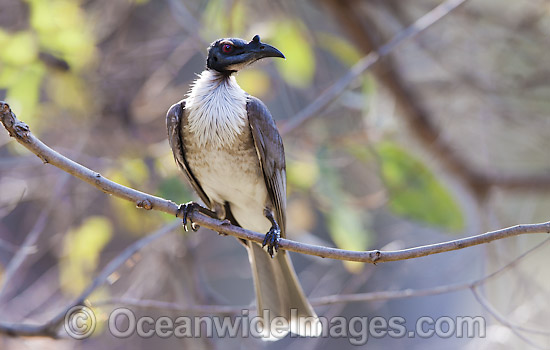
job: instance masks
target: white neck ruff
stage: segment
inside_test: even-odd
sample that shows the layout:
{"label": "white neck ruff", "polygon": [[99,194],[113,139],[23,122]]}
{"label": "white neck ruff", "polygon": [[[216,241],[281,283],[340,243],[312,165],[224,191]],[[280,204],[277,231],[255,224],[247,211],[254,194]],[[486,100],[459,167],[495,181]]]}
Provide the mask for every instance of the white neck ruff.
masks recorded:
{"label": "white neck ruff", "polygon": [[185,101],[185,107],[188,111],[188,124],[191,132],[195,134],[198,140],[200,146],[210,145],[219,147],[231,145],[242,131],[246,124],[247,113],[246,108],[246,92],[240,88],[233,76],[227,77],[217,72],[207,69],[201,73],[197,79],[193,82],[191,89]]}

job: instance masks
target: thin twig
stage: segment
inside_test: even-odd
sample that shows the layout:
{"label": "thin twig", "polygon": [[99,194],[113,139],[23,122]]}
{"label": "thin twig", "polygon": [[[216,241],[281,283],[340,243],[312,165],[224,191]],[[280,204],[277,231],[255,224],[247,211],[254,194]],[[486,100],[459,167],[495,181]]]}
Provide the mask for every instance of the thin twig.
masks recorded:
{"label": "thin twig", "polygon": [[[411,248],[401,250],[391,251],[372,250],[368,251],[353,251],[307,244],[285,239],[281,239],[280,246],[283,249],[299,253],[334,259],[370,263],[378,263],[411,259],[465,248],[523,234],[536,233],[550,233],[550,221],[544,223],[519,225],[474,236],[445,242]],[[223,233],[244,239],[259,242],[263,241],[264,235],[238,227],[229,225],[219,220],[213,219],[201,214],[194,213],[192,218],[195,223]]]}
{"label": "thin twig", "polygon": [[[390,56],[385,60],[379,60],[379,64],[371,68],[376,77],[391,93],[401,110],[401,115],[407,123],[407,130],[418,139],[427,151],[431,153],[448,172],[463,182],[473,195],[480,199],[487,195],[491,188],[497,187],[509,190],[550,190],[550,174],[532,175],[506,174],[489,170],[481,171],[470,165],[467,159],[458,152],[441,136],[441,132],[437,124],[433,120],[428,109],[423,105],[421,97],[409,85],[400,70]],[[379,45],[378,35],[381,31],[373,24],[377,21],[365,20],[368,16],[356,6],[356,2],[352,0],[324,0],[325,5],[330,6],[331,13],[360,49],[366,54],[374,52],[378,49]],[[422,29],[434,23],[433,18],[439,19],[465,2],[460,0],[447,0],[414,23],[397,34],[388,44],[380,46],[380,50],[389,46],[392,41],[400,42],[401,35],[411,38],[408,33],[416,34],[415,26],[419,24]]]}
{"label": "thin twig", "polygon": [[[518,256],[508,263],[491,273],[473,281],[433,287],[424,289],[411,289],[387,291],[347,294],[339,294],[320,297],[308,298],[313,306],[320,306],[340,303],[382,301],[396,299],[429,296],[449,293],[478,287],[506,271],[534,252],[550,242],[550,238],[548,238]],[[152,300],[148,300],[128,298],[110,298],[112,299],[98,301],[93,303],[94,306],[99,306],[117,304],[147,308],[171,310],[185,312],[211,314],[236,314],[240,312],[244,309],[251,310],[255,310],[255,306],[250,306],[242,305],[238,306],[218,305],[200,305],[186,306],[176,303]],[[540,334],[549,335],[549,332],[529,329],[524,330]]]}
{"label": "thin twig", "polygon": [[[111,181],[54,151],[32,135],[27,125],[17,120],[6,103],[0,102],[1,121],[11,136],[42,159],[46,163],[50,163],[109,194],[134,202],[139,207],[149,210],[158,210],[177,215],[178,207],[174,202],[131,189]],[[361,252],[350,251],[333,248],[315,246],[284,239],[281,240],[281,248],[301,253],[344,260],[369,262],[373,263],[409,259],[463,248],[517,235],[531,233],[550,233],[550,222],[538,224],[520,225],[475,236],[457,240],[396,251],[381,251],[377,250]],[[125,261],[139,249],[174,228],[179,223],[175,222],[152,235],[146,237],[129,247],[106,267],[93,282],[70,306],[80,304],[100,285]],[[195,223],[229,235],[258,242],[262,242],[264,235],[231,225],[221,221],[210,218],[194,211],[191,218]],[[0,331],[7,334],[56,336],[56,330],[68,309],[65,309],[44,325],[19,325],[0,323]],[[430,291],[400,291],[394,292],[393,297],[403,297],[418,294],[452,291],[460,286],[449,286]],[[382,294],[372,294],[368,296],[362,295],[363,300],[383,297]],[[347,296],[348,301],[359,300],[356,296]],[[320,303],[335,302],[327,299]],[[385,297],[392,297],[392,294],[386,294]],[[470,286],[475,289],[475,284]]]}
{"label": "thin twig", "polygon": [[251,305],[183,305],[178,303],[147,299],[125,298],[109,298],[109,299],[93,302],[93,306],[97,307],[109,305],[120,305],[132,307],[137,307],[147,309],[164,310],[175,311],[190,314],[221,315],[233,315],[238,314],[244,310],[255,310],[255,306]]}
{"label": "thin twig", "polygon": [[484,307],[488,313],[492,315],[496,320],[508,328],[517,336],[523,341],[537,349],[549,349],[539,345],[535,343],[520,332],[520,330],[527,332],[548,335],[546,331],[536,330],[523,327],[516,325],[509,321],[496,310],[479,292],[476,287],[472,287],[471,290],[474,296],[478,303]]}
{"label": "thin twig", "polygon": [[[30,254],[35,252],[37,243],[47,223],[53,209],[63,193],[63,189],[67,186],[67,184],[70,179],[70,174],[66,174],[58,179],[51,193],[52,193],[46,205],[44,205],[34,225],[25,238],[20,248],[11,259],[2,277],[2,281],[0,283],[0,302],[6,302],[11,296],[8,290],[8,284],[12,282],[12,278],[19,272],[21,267],[26,261]],[[80,151],[87,141],[89,136],[88,134],[81,138],[78,144],[74,149]]]}
{"label": "thin twig", "polygon": [[468,0],[448,0],[431,10],[405,29],[392,38],[391,40],[377,50],[368,54],[357,62],[346,74],[322,93],[311,103],[299,112],[291,119],[281,126],[280,130],[283,135],[290,132],[297,127],[306,121],[319,113],[344,92],[351,83],[368,69],[370,68],[382,58],[386,56],[401,44],[420,33],[450,13]]}
{"label": "thin twig", "polygon": [[[0,102],[1,121],[12,137],[44,161],[57,167],[111,195],[134,202],[137,207],[149,210],[157,210],[178,216],[178,207],[174,202],[138,191],[116,183],[89,169],[65,157],[47,146],[34,136],[26,124],[19,121],[6,103]],[[307,244],[285,239],[281,239],[279,248],[299,253],[335,259],[371,263],[377,263],[410,259],[461,249],[523,234],[550,233],[550,221],[545,223],[518,225],[478,235],[446,242],[393,251],[382,251],[378,250],[364,251],[353,251]],[[261,243],[264,238],[264,234],[247,230],[207,216],[198,212],[192,212],[190,218],[197,224],[231,236]]]}
{"label": "thin twig", "polygon": [[[129,188],[116,183],[54,151],[32,135],[27,125],[17,120],[6,103],[0,102],[1,121],[12,137],[44,161],[53,165],[109,194],[134,202],[137,207],[149,210],[153,209],[177,215],[177,206],[174,202]],[[382,251],[378,250],[359,252],[310,245],[284,239],[280,243],[281,248],[300,253],[335,259],[373,263],[410,259],[464,248],[522,234],[535,233],[550,233],[550,222],[536,224],[520,225],[475,236],[457,240],[396,251]],[[396,36],[376,52],[370,53],[361,60],[343,77],[282,127],[282,133],[288,132],[315,115],[338,97],[356,78],[403,42],[419,33],[439,20],[467,0],[448,0],[425,15]],[[0,333],[33,336],[42,335],[56,337],[59,324],[63,321],[66,311],[74,305],[82,304],[96,288],[105,282],[109,276],[137,251],[156,239],[173,230],[179,223],[175,222],[164,227],[155,233],[134,243],[108,264],[86,289],[72,304],[43,325],[14,324],[0,323]],[[312,304],[319,305],[359,301],[383,300],[439,294],[470,288],[479,302],[496,318],[514,331],[518,330],[547,335],[548,332],[530,329],[514,325],[498,314],[476,289],[478,285],[516,263],[522,257],[528,254],[530,250],[509,264],[488,276],[474,282],[444,286],[421,290],[408,290],[340,295],[336,295],[312,299]],[[191,217],[195,223],[229,235],[262,243],[264,235],[227,224],[195,212]],[[111,299],[111,303],[116,302],[146,307],[157,307],[207,313],[234,313],[237,307],[233,306],[199,306],[183,308],[177,304],[151,300]],[[522,337],[528,344],[537,345]]]}
{"label": "thin twig", "polygon": [[11,335],[26,336],[44,336],[56,338],[59,326],[60,326],[69,310],[76,305],[83,305],[88,297],[93,293],[93,291],[103,284],[109,277],[115,271],[138,251],[155,240],[172,231],[180,225],[180,221],[175,221],[166,225],[154,233],[143,238],[135,242],[128,247],[114,259],[96,276],[92,282],[75,300],[44,324],[40,325],[21,324],[17,324],[5,322],[0,322],[0,333]]}
{"label": "thin twig", "polygon": [[34,225],[25,238],[23,243],[11,259],[2,277],[2,281],[0,283],[0,303],[9,297],[6,292],[8,286],[8,282],[13,278],[30,253],[34,253],[36,250],[35,246],[46,225],[51,212],[62,193],[62,191],[70,177],[66,173],[64,177],[59,178],[52,192],[52,196],[46,205],[42,209],[36,220]]}

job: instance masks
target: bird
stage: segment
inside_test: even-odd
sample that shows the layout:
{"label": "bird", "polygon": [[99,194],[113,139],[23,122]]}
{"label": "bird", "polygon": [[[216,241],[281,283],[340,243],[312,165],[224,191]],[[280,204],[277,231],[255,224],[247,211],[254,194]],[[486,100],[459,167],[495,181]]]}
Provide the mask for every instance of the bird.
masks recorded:
{"label": "bird", "polygon": [[[236,82],[235,73],[261,59],[269,57],[286,59],[283,53],[276,48],[260,41],[259,35],[255,35],[250,42],[239,38],[220,38],[209,45],[207,53],[206,68],[192,84],[185,98],[171,106],[166,115],[169,143],[178,166],[206,208],[195,202],[182,203],[179,211],[183,213],[183,226],[187,228],[187,217],[192,210],[197,210],[210,216],[256,232],[266,233],[263,245],[251,241],[241,240],[248,252],[255,290],[258,316],[263,326],[262,340],[279,340],[290,332],[303,336],[320,336],[322,326],[318,317],[308,300],[300,284],[288,253],[284,250],[279,250],[279,240],[286,235],[286,168],[283,142],[270,112],[261,100],[246,93]],[[191,222],[191,227],[195,230],[196,226]]]}

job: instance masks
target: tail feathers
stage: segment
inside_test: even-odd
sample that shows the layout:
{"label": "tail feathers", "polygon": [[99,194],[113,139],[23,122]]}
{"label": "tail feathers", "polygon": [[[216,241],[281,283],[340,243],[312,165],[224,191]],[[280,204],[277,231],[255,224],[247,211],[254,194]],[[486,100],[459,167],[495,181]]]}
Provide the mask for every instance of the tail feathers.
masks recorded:
{"label": "tail feathers", "polygon": [[273,259],[256,243],[248,242],[248,248],[249,258],[251,263],[256,294],[258,315],[263,316],[264,334],[264,340],[279,340],[289,332],[303,336],[319,336],[321,332],[321,324],[316,314],[305,295],[298,280],[290,259],[286,251],[280,251]]}

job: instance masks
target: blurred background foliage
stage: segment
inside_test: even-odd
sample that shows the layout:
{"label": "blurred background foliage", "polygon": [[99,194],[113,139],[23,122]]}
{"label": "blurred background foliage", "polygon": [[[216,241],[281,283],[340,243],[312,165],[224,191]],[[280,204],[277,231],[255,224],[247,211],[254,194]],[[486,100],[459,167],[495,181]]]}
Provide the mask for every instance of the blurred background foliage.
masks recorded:
{"label": "blurred background foliage", "polygon": [[[166,138],[164,115],[169,106],[184,97],[194,77],[203,70],[207,45],[216,38],[236,36],[250,39],[255,33],[284,52],[286,59],[261,62],[236,75],[241,87],[265,102],[281,126],[341,76],[366,53],[362,43],[338,17],[347,5],[362,21],[362,26],[382,43],[439,3],[435,1],[310,1],[306,2],[229,0],[192,1],[102,0],[0,0],[0,95],[39,138],[62,153],[117,182],[179,202],[196,199],[176,168]],[[544,190],[516,192],[490,184],[482,195],[464,183],[460,173],[454,173],[415,136],[404,119],[407,109],[378,73],[366,72],[338,99],[309,122],[283,135],[287,155],[289,234],[292,239],[346,249],[401,248],[450,239],[518,223],[548,220],[550,202]],[[549,126],[548,54],[550,31],[550,6],[547,1],[521,0],[509,8],[496,0],[474,0],[393,53],[391,70],[414,92],[412,105],[421,104],[440,133],[438,140],[449,144],[449,158],[458,155],[475,173],[487,171],[492,175],[549,176]],[[45,165],[0,131],[0,277],[29,232],[40,232],[35,249],[5,288],[0,307],[0,317],[15,321],[44,319],[87,286],[100,269],[130,243],[174,220],[168,215],[137,210],[132,204],[112,198]],[[246,255],[236,242],[207,233],[182,235],[180,230],[151,245],[127,263],[96,300],[119,296],[156,299],[185,304],[249,304],[253,296]],[[305,289],[315,297],[335,293],[436,286],[480,276],[506,261],[507,254],[529,247],[539,237],[523,237],[466,252],[376,267],[297,256],[293,257]],[[349,315],[445,315],[464,311],[483,312],[466,292],[453,295],[318,310]],[[518,311],[511,304],[529,311],[524,322],[535,322],[542,316],[525,301],[525,295],[550,291],[548,283],[541,283],[537,272],[521,277],[526,289],[503,292],[501,286],[518,281],[516,273],[487,289],[496,306],[506,308],[506,315]],[[119,341],[100,331],[87,343],[78,343],[79,347],[115,346],[147,348],[156,341],[166,348],[182,346],[181,340]],[[423,347],[426,339],[372,339],[373,346]],[[238,340],[187,340],[183,343],[194,348],[238,347]],[[429,339],[430,345],[479,346],[478,342],[465,339]],[[289,339],[267,347],[302,346],[307,340]],[[347,341],[337,339],[312,343],[328,349]],[[17,340],[0,339],[1,348],[18,348]],[[507,347],[490,337],[483,344]],[[259,348],[262,344],[248,339],[246,344]],[[536,308],[549,310],[547,301]],[[531,262],[540,267],[542,259]]]}

